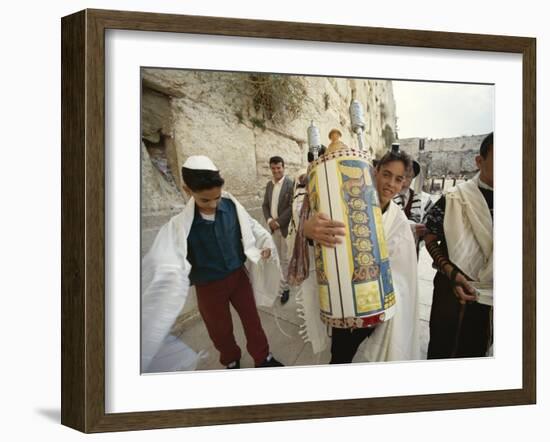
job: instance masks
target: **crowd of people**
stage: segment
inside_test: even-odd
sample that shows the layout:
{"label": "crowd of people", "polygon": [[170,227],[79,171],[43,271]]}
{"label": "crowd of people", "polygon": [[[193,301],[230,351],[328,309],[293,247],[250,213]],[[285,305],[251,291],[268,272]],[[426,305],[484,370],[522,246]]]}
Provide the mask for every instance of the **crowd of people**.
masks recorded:
{"label": "crowd of people", "polygon": [[[320,321],[318,306],[313,300],[318,296],[314,269],[310,268],[299,278],[295,277],[301,259],[313,258],[315,243],[330,248],[337,247],[346,235],[345,224],[309,208],[306,169],[293,178],[286,175],[284,158],[272,156],[268,162],[272,177],[266,185],[262,207],[266,228],[253,218],[233,196],[223,190],[224,180],[218,167],[206,156],[190,156],[181,168],[184,190],[191,198],[182,212],[161,228],[151,249],[143,260],[142,309],[144,317],[142,333],[142,367],[145,371],[156,355],[177,316],[194,291],[198,308],[212,342],[219,354],[219,363],[229,369],[240,368],[241,351],[235,339],[230,309],[231,304],[240,318],[246,339],[246,347],[256,367],[276,367],[284,365],[273,356],[258,313],[258,306],[272,306],[276,301],[284,306],[295,291],[291,289],[290,282],[300,290],[306,331],[315,353],[330,347],[331,364],[350,363],[357,359],[370,361],[413,360],[420,358],[418,277],[417,262],[420,247],[425,244],[436,270],[431,313],[428,359],[487,356],[491,354],[492,326],[493,135],[489,134],[482,142],[476,160],[479,173],[473,178],[449,190],[434,203],[424,204],[420,195],[411,185],[421,168],[405,151],[393,148],[375,161],[373,173],[396,296],[396,312],[389,320],[373,326],[328,327]],[[357,355],[358,347],[366,340],[365,355]]]}

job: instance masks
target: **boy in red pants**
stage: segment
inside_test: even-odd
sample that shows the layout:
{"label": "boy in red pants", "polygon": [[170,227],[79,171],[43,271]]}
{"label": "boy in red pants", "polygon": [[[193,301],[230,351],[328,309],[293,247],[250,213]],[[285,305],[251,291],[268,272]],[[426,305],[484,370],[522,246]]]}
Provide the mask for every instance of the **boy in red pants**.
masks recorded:
{"label": "boy in red pants", "polygon": [[[220,353],[220,363],[228,368],[240,368],[241,350],[235,340],[230,309],[231,303],[241,319],[247,342],[247,349],[254,361],[255,367],[275,367],[283,365],[270,354],[269,345],[258,314],[257,303],[270,306],[277,297],[277,283],[280,271],[274,244],[269,233],[255,221],[232,195],[222,191],[224,181],[214,163],[206,156],[191,156],[184,164],[182,170],[185,191],[192,196],[182,213],[173,218],[160,232],[150,253],[154,255],[156,247],[159,255],[175,255],[172,272],[181,270],[173,280],[182,285],[180,291],[189,292],[184,287],[195,286],[199,311],[214,345]],[[161,244],[169,244],[170,251],[161,248]],[[161,234],[171,239],[162,242]],[[151,340],[158,341],[151,333]],[[185,292],[183,300],[188,296]]]}

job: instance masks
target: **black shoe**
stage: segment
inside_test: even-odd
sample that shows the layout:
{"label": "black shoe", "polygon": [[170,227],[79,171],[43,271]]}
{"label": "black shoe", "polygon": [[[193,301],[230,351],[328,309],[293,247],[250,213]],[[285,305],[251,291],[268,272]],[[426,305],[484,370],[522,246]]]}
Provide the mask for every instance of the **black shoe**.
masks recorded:
{"label": "black shoe", "polygon": [[270,354],[269,354],[267,358],[259,365],[255,368],[277,367],[283,367],[284,365],[278,361]]}
{"label": "black shoe", "polygon": [[283,306],[287,301],[288,303],[289,297],[289,290],[284,290],[281,295],[280,297],[280,301]]}
{"label": "black shoe", "polygon": [[240,360],[238,360],[231,363],[226,366],[227,369],[240,369]]}

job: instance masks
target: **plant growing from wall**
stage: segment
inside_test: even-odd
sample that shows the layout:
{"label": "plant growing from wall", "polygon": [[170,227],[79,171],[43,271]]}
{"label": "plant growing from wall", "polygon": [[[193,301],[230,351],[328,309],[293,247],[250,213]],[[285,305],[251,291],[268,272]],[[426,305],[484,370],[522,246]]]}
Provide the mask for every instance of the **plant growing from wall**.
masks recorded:
{"label": "plant growing from wall", "polygon": [[249,74],[244,81],[245,86],[244,91],[249,97],[256,113],[263,115],[264,120],[277,124],[293,121],[301,114],[305,100],[307,99],[307,93],[304,80],[296,76],[272,74]]}
{"label": "plant growing from wall", "polygon": [[325,111],[329,109],[330,105],[330,99],[329,94],[325,92],[323,96]]}
{"label": "plant growing from wall", "polygon": [[387,116],[386,107],[384,103],[382,101],[379,106],[380,110],[380,114],[381,122],[383,122],[386,120]]}
{"label": "plant growing from wall", "polygon": [[395,136],[392,128],[387,124],[383,128],[382,132],[382,136],[384,140],[385,146],[387,150],[391,149],[391,146],[395,139]]}
{"label": "plant growing from wall", "polygon": [[234,114],[237,118],[240,124],[241,124],[245,121],[244,120],[243,114],[241,110],[239,110],[234,113]]}
{"label": "plant growing from wall", "polygon": [[267,129],[266,128],[265,121],[261,119],[253,117],[249,119],[251,120],[250,121],[255,128],[260,128],[263,130]]}

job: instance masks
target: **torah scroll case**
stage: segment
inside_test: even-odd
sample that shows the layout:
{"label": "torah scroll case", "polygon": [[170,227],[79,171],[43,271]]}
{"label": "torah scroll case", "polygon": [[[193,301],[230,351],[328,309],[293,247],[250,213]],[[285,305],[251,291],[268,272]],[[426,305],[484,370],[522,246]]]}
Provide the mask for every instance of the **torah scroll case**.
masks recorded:
{"label": "torah scroll case", "polygon": [[344,240],[334,248],[325,247],[315,242],[315,261],[321,311],[321,319],[328,325],[338,328],[356,328],[371,327],[392,317],[395,310],[395,296],[387,248],[383,230],[382,214],[373,176],[373,171],[366,152],[345,146],[341,149],[322,155],[310,164],[308,171],[308,192],[312,213],[326,213],[331,219],[342,221],[345,225],[346,234]]}

